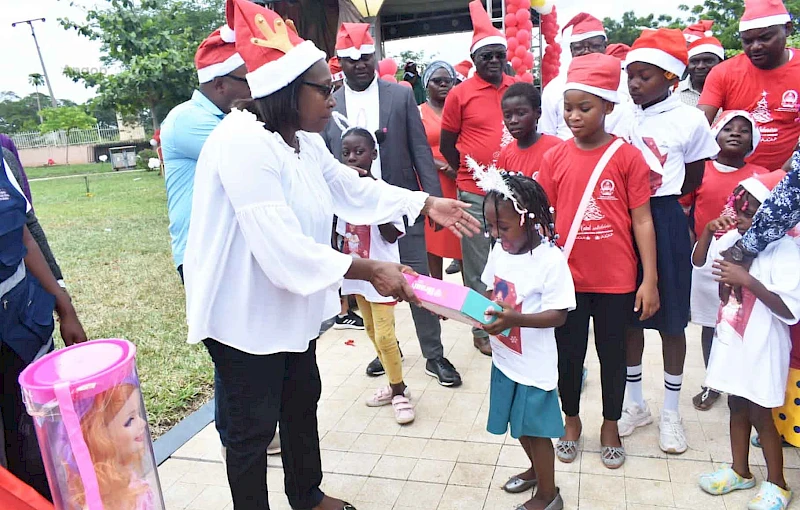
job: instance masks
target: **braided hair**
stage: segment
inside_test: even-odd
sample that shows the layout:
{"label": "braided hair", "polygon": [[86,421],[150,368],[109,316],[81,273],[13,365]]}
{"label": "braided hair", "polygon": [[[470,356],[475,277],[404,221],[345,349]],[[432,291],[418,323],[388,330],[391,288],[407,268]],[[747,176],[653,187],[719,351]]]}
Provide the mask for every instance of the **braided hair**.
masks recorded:
{"label": "braided hair", "polygon": [[376,140],[371,133],[364,128],[360,127],[351,127],[345,131],[342,135],[342,139],[352,135],[360,136],[366,141],[370,150],[374,150],[376,147]]}
{"label": "braided hair", "polygon": [[[556,232],[553,215],[554,211],[544,190],[538,182],[520,173],[512,173],[501,172],[502,178],[512,193],[519,207],[527,212],[520,215],[521,222],[524,226],[527,238],[527,245],[533,249],[541,243],[547,241],[554,243],[559,237]],[[484,218],[487,202],[494,200],[495,214],[499,217],[499,202],[508,201],[512,205],[511,200],[498,191],[489,191],[484,199],[483,208]],[[484,223],[485,235],[489,237],[488,227]]]}

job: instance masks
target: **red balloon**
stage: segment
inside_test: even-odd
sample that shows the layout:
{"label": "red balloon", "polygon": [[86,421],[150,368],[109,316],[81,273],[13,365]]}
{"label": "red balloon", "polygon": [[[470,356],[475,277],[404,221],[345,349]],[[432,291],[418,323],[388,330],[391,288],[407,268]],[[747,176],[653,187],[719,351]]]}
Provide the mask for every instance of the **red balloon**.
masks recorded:
{"label": "red balloon", "polygon": [[505,30],[505,34],[507,39],[509,40],[513,38],[516,38],[518,32],[518,28],[517,27],[507,26]]}
{"label": "red balloon", "polygon": [[397,83],[400,85],[403,86],[410,88],[413,88],[412,84],[409,82],[404,80]]}
{"label": "red balloon", "polygon": [[518,23],[517,17],[513,14],[512,13],[508,13],[505,17],[505,26],[508,27],[516,27]]}
{"label": "red balloon", "polygon": [[531,7],[530,3],[531,4],[530,0],[517,0],[517,3],[518,9],[523,10],[529,11]]}
{"label": "red balloon", "polygon": [[519,43],[516,38],[507,36],[507,47],[508,53],[513,54],[515,50],[519,47]]}
{"label": "red balloon", "polygon": [[516,56],[511,59],[511,63],[512,67],[514,70],[518,70],[521,68],[522,64],[522,59]]}
{"label": "red balloon", "polygon": [[523,57],[522,58],[524,66],[529,69],[533,67],[533,64],[534,60],[533,55],[529,52]]}
{"label": "red balloon", "polygon": [[398,66],[394,59],[389,58],[385,58],[378,63],[378,71],[380,76],[387,75],[395,75],[398,69]]}
{"label": "red balloon", "polygon": [[529,44],[531,35],[530,31],[524,30],[519,30],[517,33],[516,37],[519,43],[522,44]]}
{"label": "red balloon", "polygon": [[395,75],[387,74],[385,75],[381,75],[381,77],[380,77],[382,80],[394,83],[398,83],[396,78]]}
{"label": "red balloon", "polygon": [[527,83],[533,83],[533,76],[530,72],[526,72],[520,76],[520,80]]}
{"label": "red balloon", "polygon": [[523,29],[524,29],[530,32],[533,28],[533,24],[531,20],[529,19],[528,19],[523,22],[519,24],[518,28]]}
{"label": "red balloon", "polygon": [[525,55],[529,53],[527,47],[522,45],[520,45],[514,50],[514,55],[519,58],[522,59],[526,56]]}
{"label": "red balloon", "polygon": [[519,9],[515,14],[516,20],[517,18],[518,23],[523,23],[528,20],[530,20],[530,12],[527,10]]}

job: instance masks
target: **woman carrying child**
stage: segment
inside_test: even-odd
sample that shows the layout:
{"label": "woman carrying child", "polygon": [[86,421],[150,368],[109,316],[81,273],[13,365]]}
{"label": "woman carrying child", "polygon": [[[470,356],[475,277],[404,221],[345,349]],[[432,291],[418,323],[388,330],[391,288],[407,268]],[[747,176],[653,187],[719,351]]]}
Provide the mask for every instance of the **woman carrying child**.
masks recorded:
{"label": "woman carrying child", "polygon": [[[638,150],[605,131],[605,120],[619,100],[617,92],[621,74],[619,60],[603,54],[591,54],[574,58],[570,64],[564,96],[564,117],[575,138],[555,147],[545,154],[538,178],[556,212],[555,223],[563,244],[576,289],[576,309],[569,313],[565,324],[556,330],[559,373],[559,393],[566,418],[565,433],[557,444],[557,457],[563,462],[573,462],[577,457],[582,425],[579,415],[582,372],[587,349],[589,320],[593,318],[595,342],[600,364],[604,421],[601,428],[601,460],[606,467],[613,469],[624,465],[625,455],[616,425],[622,413],[625,372],[625,337],[627,320],[632,310],[637,310],[645,320],[653,315],[659,307],[657,289],[655,235],[650,210],[649,167]],[[637,290],[637,248],[641,258],[644,277]],[[615,260],[608,267],[598,271],[597,260]]]}
{"label": "woman carrying child", "polygon": [[564,429],[558,402],[558,356],[554,328],[563,325],[569,312],[575,308],[574,286],[565,257],[554,243],[555,235],[552,210],[541,185],[521,174],[500,172],[494,167],[484,169],[468,159],[480,187],[486,194],[483,207],[487,233],[496,240],[481,279],[492,292],[491,298],[501,304],[502,310],[489,309],[486,314],[495,316],[497,320],[484,328],[491,334],[492,362],[490,405],[487,429],[492,434],[505,435],[510,426],[512,437],[518,439],[531,462],[531,468],[508,481],[514,488],[508,492],[523,492],[538,485],[535,495],[516,510],[561,510],[564,505],[559,488],[555,486],[553,438],[563,436]]}
{"label": "woman carrying child", "polygon": [[[706,385],[729,394],[731,448],[733,465],[700,477],[699,485],[708,494],[721,495],[755,486],[756,481],[749,467],[749,437],[752,426],[758,432],[767,466],[767,476],[756,496],[748,504],[749,510],[784,510],[793,496],[784,479],[781,439],[773,421],[772,410],[783,405],[789,368],[791,345],[788,326],[797,323],[800,316],[800,250],[791,237],[785,237],[769,245],[753,263],[749,271],[738,265],[722,260],[721,253],[733,246],[750,227],[756,211],[783,175],[771,173],[748,178],[734,190],[732,200],[736,214],[735,221],[725,215],[708,223],[695,248],[692,258],[695,267],[711,266],[717,281],[724,285],[740,287],[741,293],[732,293],[727,301],[722,303],[707,372]],[[715,242],[714,233],[737,226]]]}
{"label": "woman carrying child", "polygon": [[[719,116],[712,127],[712,132],[720,148],[717,157],[706,162],[701,186],[679,200],[686,211],[693,226],[694,240],[699,239],[707,224],[721,215],[727,215],[735,219],[735,212],[732,207],[727,206],[730,190],[747,177],[768,172],[765,168],[744,161],[759,147],[760,133],[753,118],[747,111],[726,111]],[[718,285],[709,268],[694,268],[692,272],[691,295],[691,320],[702,327],[702,345],[704,361],[707,368],[719,307]],[[704,412],[712,407],[721,394],[714,389],[704,387],[693,399],[694,407]],[[715,233],[716,238],[722,237],[725,231]]]}

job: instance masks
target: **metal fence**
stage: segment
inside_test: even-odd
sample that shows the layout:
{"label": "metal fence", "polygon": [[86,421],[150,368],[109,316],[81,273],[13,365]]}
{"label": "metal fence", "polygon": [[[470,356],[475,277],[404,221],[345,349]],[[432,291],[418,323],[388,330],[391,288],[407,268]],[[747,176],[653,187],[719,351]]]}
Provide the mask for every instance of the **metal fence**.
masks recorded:
{"label": "metal fence", "polygon": [[35,131],[14,133],[9,135],[11,137],[18,149],[24,149],[54,146],[77,145],[119,141],[120,137],[118,128],[114,126],[103,126],[97,125],[92,128],[70,130],[68,137],[66,131],[61,130],[47,133],[43,133]]}

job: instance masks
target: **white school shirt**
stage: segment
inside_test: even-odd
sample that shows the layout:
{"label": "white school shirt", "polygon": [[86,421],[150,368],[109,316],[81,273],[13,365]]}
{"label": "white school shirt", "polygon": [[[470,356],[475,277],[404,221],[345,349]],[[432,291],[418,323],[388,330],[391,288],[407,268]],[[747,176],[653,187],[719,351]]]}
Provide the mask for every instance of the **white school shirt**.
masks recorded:
{"label": "white school shirt", "polygon": [[[377,74],[375,78],[369,86],[364,91],[358,92],[353,90],[345,83],[344,90],[346,111],[348,120],[354,125],[364,128],[371,133],[375,133],[380,127],[380,107],[378,79]],[[380,151],[380,147],[376,145],[378,156],[372,163],[371,172],[378,179],[382,178]]]}
{"label": "white school shirt", "polygon": [[713,158],[720,150],[706,118],[702,111],[684,104],[676,94],[672,94],[665,100],[645,109],[631,102],[628,106],[634,113],[629,133],[625,138],[642,152],[651,170],[651,186],[652,196],[680,195],[685,180],[686,164]]}
{"label": "white school shirt", "polygon": [[[541,134],[546,134],[557,136],[563,140],[568,140],[573,138],[572,132],[567,125],[564,116],[564,95],[567,77],[564,72],[551,81],[543,90],[541,96],[541,105],[542,113],[538,123],[537,131]],[[627,79],[624,69],[618,90],[620,104],[616,104],[612,113],[605,118],[605,128],[606,132],[622,137],[627,134],[628,126],[632,120],[632,110],[626,105],[631,102],[627,86]]]}
{"label": "white school shirt", "polygon": [[[800,250],[792,237],[785,237],[770,244],[754,261],[749,273],[772,292],[778,295],[793,315],[795,319],[786,319],[778,316],[746,289],[743,289],[743,301],[740,305],[733,295],[726,306],[720,306],[716,330],[708,365],[705,386],[749,400],[765,408],[775,408],[783,405],[790,360],[791,344],[789,326],[797,323],[800,316]],[[741,236],[736,229],[725,234],[709,248],[705,266],[712,266],[714,261],[722,258],[721,252],[731,247]]]}
{"label": "white school shirt", "polygon": [[252,113],[233,110],[212,133],[201,151],[196,171],[192,213],[184,265],[186,282],[188,341],[195,344],[209,337],[246,353],[262,355],[284,352],[305,352],[312,339],[318,337],[320,322],[338,312],[338,292],[343,276],[352,264],[352,258],[336,251],[330,246],[331,220],[334,215],[356,224],[378,224],[400,219],[406,214],[411,221],[417,218],[428,195],[394,187],[383,182],[360,178],[358,174],[332,157],[319,134],[298,132],[299,154],[277,134],[266,130]]}
{"label": "white school shirt", "polygon": [[[541,244],[532,251],[517,255],[508,254],[498,241],[491,251],[482,276],[483,283],[493,290],[493,297],[509,303],[522,314],[533,314],[548,310],[574,310],[576,306],[574,285],[567,261],[560,248],[546,243]],[[554,328],[512,328],[509,336],[490,336],[493,364],[510,379],[520,384],[550,391],[557,387],[558,377],[558,356]]]}
{"label": "white school shirt", "polygon": [[[342,236],[342,252],[352,257],[388,262],[400,263],[399,246],[398,248],[399,239],[391,244],[383,238],[377,225],[353,225],[337,218],[337,233]],[[369,303],[395,303],[395,298],[380,295],[369,281],[345,279],[342,285],[342,295],[362,295]],[[405,232],[403,221],[394,221],[389,223],[399,231],[401,237]]]}

